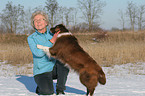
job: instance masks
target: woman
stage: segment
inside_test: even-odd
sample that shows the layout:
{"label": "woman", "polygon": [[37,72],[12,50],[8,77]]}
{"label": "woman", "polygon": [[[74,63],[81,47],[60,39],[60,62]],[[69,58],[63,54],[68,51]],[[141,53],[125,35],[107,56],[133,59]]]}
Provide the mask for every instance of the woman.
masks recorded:
{"label": "woman", "polygon": [[53,35],[50,31],[48,27],[49,23],[48,15],[42,11],[37,11],[33,13],[31,19],[31,24],[32,26],[35,30],[35,32],[28,37],[28,43],[30,48],[33,55],[33,69],[34,79],[37,85],[36,92],[37,94],[42,95],[49,95],[54,94],[53,79],[57,79],[56,90],[56,94],[64,94],[65,86],[66,81],[69,70],[62,64],[58,61],[51,57],[52,58],[47,57],[47,56],[43,51],[43,50],[37,48],[37,44],[45,46],[52,47],[57,37],[58,33],[57,33]]}

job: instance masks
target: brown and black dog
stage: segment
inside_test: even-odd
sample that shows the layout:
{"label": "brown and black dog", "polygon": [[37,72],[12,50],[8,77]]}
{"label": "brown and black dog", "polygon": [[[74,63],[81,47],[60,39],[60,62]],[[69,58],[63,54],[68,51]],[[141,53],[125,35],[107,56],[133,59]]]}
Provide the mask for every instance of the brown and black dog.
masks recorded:
{"label": "brown and black dog", "polygon": [[75,71],[79,74],[79,78],[81,82],[85,87],[86,85],[87,91],[87,95],[88,95],[92,96],[94,92],[95,88],[99,81],[99,83],[104,85],[106,82],[106,78],[104,73],[102,69],[92,57],[86,52],[83,49],[79,44],[77,38],[68,31],[64,25],[60,24],[56,26],[55,27],[50,29],[52,33],[55,33],[59,31],[61,32],[59,33],[56,41],[52,47],[51,48],[39,45],[36,46],[39,48],[44,50],[48,56],[50,56],[54,57],[59,60],[63,63],[68,65]]}

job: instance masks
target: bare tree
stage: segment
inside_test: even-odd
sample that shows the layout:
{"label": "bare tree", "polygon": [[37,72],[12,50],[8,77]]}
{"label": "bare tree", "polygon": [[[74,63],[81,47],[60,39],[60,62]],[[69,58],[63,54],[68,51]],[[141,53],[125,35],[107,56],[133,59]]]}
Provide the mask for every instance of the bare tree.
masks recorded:
{"label": "bare tree", "polygon": [[132,2],[128,2],[127,11],[126,12],[129,17],[131,26],[131,30],[134,31],[136,22],[137,15],[139,15],[137,13],[138,9],[137,11],[137,6]]}
{"label": "bare tree", "polygon": [[46,3],[46,6],[45,7],[48,12],[48,14],[50,18],[49,21],[50,19],[50,24],[52,28],[56,21],[54,20],[56,19],[54,19],[58,9],[58,4],[56,0],[48,0],[44,3]]}
{"label": "bare tree", "polygon": [[21,32],[23,32],[25,34],[30,34],[32,29],[33,29],[31,25],[29,24],[31,24],[31,20],[30,20],[32,13],[32,9],[31,8],[27,8],[29,9],[25,10],[25,14],[23,14],[21,20],[20,18],[21,27],[20,28]]}
{"label": "bare tree", "polygon": [[74,8],[74,16],[73,14],[74,20],[74,26],[77,25],[77,14],[78,12],[76,8]]}
{"label": "bare tree", "polygon": [[145,5],[141,5],[140,7],[139,5],[137,18],[138,20],[138,29],[141,30],[142,30],[143,22],[144,24],[145,20],[143,16],[144,16],[145,12]]}
{"label": "bare tree", "polygon": [[[7,19],[5,16],[5,14],[0,14],[1,21],[2,23],[1,24],[2,28],[6,30],[6,33],[10,33],[12,31],[9,31],[10,29]],[[5,26],[4,27],[4,25],[5,25]]]}
{"label": "bare tree", "polygon": [[62,7],[62,6],[58,8],[57,16],[58,20],[61,24],[64,24],[64,19],[65,7]]}
{"label": "bare tree", "polygon": [[122,10],[119,10],[120,19],[118,20],[120,21],[122,26],[122,30],[125,30],[125,18],[124,14]]}
{"label": "bare tree", "polygon": [[72,15],[71,15],[73,11],[73,8],[71,7],[69,8],[65,8],[64,12],[65,10],[64,14],[66,26],[68,27],[70,22],[73,22],[72,17]]}
{"label": "bare tree", "polygon": [[24,13],[23,7],[24,9],[24,7],[19,4],[18,6],[12,5],[12,2],[8,2],[6,5],[6,8],[1,12],[3,12],[0,17],[1,17],[2,20],[1,20],[4,25],[5,23],[6,28],[9,30],[10,28],[10,31],[8,32],[12,33],[16,33],[17,27],[18,29],[19,21],[21,17]]}
{"label": "bare tree", "polygon": [[79,7],[81,10],[83,15],[83,19],[86,21],[89,26],[89,30],[91,30],[93,25],[93,24],[97,22],[98,24],[97,20],[100,16],[102,12],[102,9],[105,5],[105,3],[100,1],[101,0],[78,0]]}
{"label": "bare tree", "polygon": [[77,20],[77,16],[78,12],[76,8],[73,8],[72,17],[72,22],[74,31],[76,28],[77,22],[78,24]]}
{"label": "bare tree", "polygon": [[70,23],[72,23],[73,24],[77,22],[75,21],[76,19],[76,13],[74,12],[78,12],[74,10],[76,9],[72,7],[68,8],[64,7],[59,7],[57,14],[57,18],[59,22],[66,25],[67,27],[71,25]]}

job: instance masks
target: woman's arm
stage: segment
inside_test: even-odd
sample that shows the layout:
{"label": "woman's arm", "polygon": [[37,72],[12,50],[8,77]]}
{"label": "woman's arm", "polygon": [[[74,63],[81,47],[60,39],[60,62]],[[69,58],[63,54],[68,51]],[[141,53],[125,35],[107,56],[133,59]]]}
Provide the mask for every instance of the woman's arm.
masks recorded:
{"label": "woman's arm", "polygon": [[27,38],[30,49],[33,55],[37,56],[38,57],[44,57],[42,56],[46,55],[44,51],[40,49],[37,48],[37,45],[33,38],[29,37]]}

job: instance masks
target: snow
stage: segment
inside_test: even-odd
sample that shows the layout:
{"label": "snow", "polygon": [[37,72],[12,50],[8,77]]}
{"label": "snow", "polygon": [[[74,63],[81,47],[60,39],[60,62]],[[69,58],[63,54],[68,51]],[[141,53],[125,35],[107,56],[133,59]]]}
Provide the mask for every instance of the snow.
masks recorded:
{"label": "snow", "polygon": [[[116,65],[112,67],[103,67],[103,69],[106,75],[107,81],[106,85],[101,85],[99,84],[96,88],[94,94],[94,96],[145,96],[145,83],[144,85],[145,79],[145,63],[141,62],[133,64],[131,63],[119,65]],[[39,96],[35,94],[36,83],[35,85],[34,79],[31,73],[32,71],[32,65],[34,64],[25,64],[27,65],[22,67],[18,66],[13,66],[9,64],[5,64],[8,62],[2,62],[1,60],[0,65],[0,96]],[[68,76],[68,78],[65,91],[66,95],[64,96],[85,96],[86,92],[86,88],[80,83],[79,78],[77,74],[71,71]],[[56,80],[54,80],[54,88],[56,85]],[[20,75],[15,75],[17,74],[22,74]],[[52,96],[56,96],[55,94]],[[29,68],[29,69],[26,68],[30,67]]]}

